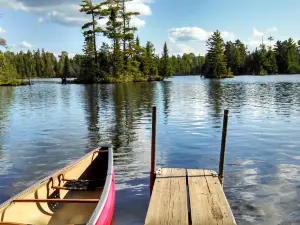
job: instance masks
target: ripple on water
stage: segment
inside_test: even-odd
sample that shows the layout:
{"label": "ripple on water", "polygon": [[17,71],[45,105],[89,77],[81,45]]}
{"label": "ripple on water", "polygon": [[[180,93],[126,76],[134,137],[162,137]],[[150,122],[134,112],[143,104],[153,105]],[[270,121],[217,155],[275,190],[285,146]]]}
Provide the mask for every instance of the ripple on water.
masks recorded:
{"label": "ripple on water", "polygon": [[39,179],[51,173],[83,155],[90,149],[103,143],[112,143],[114,147],[115,165],[117,185],[117,194],[115,216],[115,224],[143,224],[149,201],[149,178],[151,127],[151,107],[156,104],[158,110],[157,127],[157,167],[175,167],[217,169],[218,165],[223,113],[223,108],[228,108],[230,112],[225,173],[225,191],[238,224],[300,224],[300,195],[299,138],[300,120],[300,75],[293,76],[267,76],[263,77],[243,76],[232,79],[216,80],[202,79],[198,76],[184,77],[177,77],[167,82],[138,83],[109,85],[59,85],[59,79],[36,80],[32,87],[0,87],[0,201],[2,202]]}

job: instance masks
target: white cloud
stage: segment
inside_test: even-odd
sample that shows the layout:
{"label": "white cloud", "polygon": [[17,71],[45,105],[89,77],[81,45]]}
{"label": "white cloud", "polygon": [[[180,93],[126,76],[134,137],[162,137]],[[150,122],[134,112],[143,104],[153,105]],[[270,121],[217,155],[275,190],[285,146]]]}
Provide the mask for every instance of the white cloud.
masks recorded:
{"label": "white cloud", "polygon": [[211,33],[206,31],[203,29],[199,27],[182,27],[180,28],[174,28],[169,30],[169,40],[173,43],[179,42],[198,41],[206,41],[209,37]]}
{"label": "white cloud", "polygon": [[45,21],[46,20],[42,17],[39,17],[38,20],[39,23],[41,23]]}
{"label": "white cloud", "polygon": [[[174,28],[169,30],[168,34],[168,38],[171,43],[170,42],[170,47],[172,54],[177,54],[181,55],[185,53],[191,53],[204,55],[206,52],[206,42],[208,38],[214,33],[210,31],[207,31],[199,27],[182,27],[180,28]],[[221,34],[222,38],[226,41],[230,41],[228,40],[234,41],[236,37],[234,33],[226,31],[221,31]]]}
{"label": "white cloud", "polygon": [[0,34],[2,34],[6,32],[6,30],[1,27],[0,28]]}
{"label": "white cloud", "polygon": [[[77,53],[68,52],[68,57],[70,58],[74,58]],[[53,54],[56,58],[60,58],[59,57],[61,54],[61,52],[53,52]]]}
{"label": "white cloud", "polygon": [[196,55],[196,50],[191,46],[188,44],[184,44],[180,43],[182,44],[176,44],[175,46],[171,46],[173,47],[171,50],[172,55],[183,55],[185,53],[195,53]]}
{"label": "white cloud", "polygon": [[[130,22],[130,25],[139,28],[143,27],[146,23],[145,20],[143,20],[136,16],[132,16],[132,18]],[[102,27],[103,27],[107,24],[108,20],[108,18],[104,18],[102,19],[97,21],[98,25]]]}
{"label": "white cloud", "polygon": [[[37,21],[41,23],[46,21],[58,23],[69,26],[82,26],[82,24],[89,20],[87,16],[80,12],[79,12],[81,0],[19,0],[0,0],[0,8],[7,8],[24,11],[39,15]],[[134,0],[131,2],[127,2],[126,5],[128,11],[136,11],[143,15],[151,15],[151,9],[149,5],[152,3],[152,0]],[[134,19],[139,26],[142,26],[146,23],[139,19],[138,21]]]}
{"label": "white cloud", "polygon": [[25,41],[21,42],[20,46],[26,48],[32,48],[32,44],[29,43]]}
{"label": "white cloud", "polygon": [[221,36],[223,39],[232,41],[236,40],[236,35],[235,34],[230,32],[224,31],[225,32],[221,32]]}
{"label": "white cloud", "polygon": [[[147,3],[147,1],[136,0],[132,0],[134,1],[128,2],[126,3],[126,7],[127,11],[132,12],[138,12],[142,15],[151,15],[152,12],[149,6],[149,5],[145,4]],[[148,0],[148,4],[152,2],[149,1]]]}
{"label": "white cloud", "polygon": [[274,46],[276,42],[277,41],[271,41],[271,44],[270,41],[267,39],[270,35],[270,33],[274,33],[278,31],[277,27],[270,27],[272,28],[268,28],[264,31],[259,31],[255,28],[253,28],[252,35],[248,40],[246,43],[248,46],[253,48],[258,47],[263,43],[268,46]]}
{"label": "white cloud", "polygon": [[277,27],[270,27],[272,28],[268,28],[266,31],[266,33],[278,32],[277,31]]}
{"label": "white cloud", "polygon": [[[199,27],[183,27],[179,28],[174,28],[169,30],[168,39],[173,43],[182,42],[201,41],[206,41],[213,33],[214,32],[206,31]],[[221,35],[225,40],[234,40],[235,36],[235,34],[227,31],[223,31],[222,30]]]}
{"label": "white cloud", "polygon": [[140,28],[144,26],[145,26],[146,23],[145,20],[140,19],[139,17],[133,16],[130,22],[131,26],[136,26],[134,27]]}
{"label": "white cloud", "polygon": [[261,37],[265,34],[264,33],[259,31],[255,28],[253,28],[252,36],[255,37]]}

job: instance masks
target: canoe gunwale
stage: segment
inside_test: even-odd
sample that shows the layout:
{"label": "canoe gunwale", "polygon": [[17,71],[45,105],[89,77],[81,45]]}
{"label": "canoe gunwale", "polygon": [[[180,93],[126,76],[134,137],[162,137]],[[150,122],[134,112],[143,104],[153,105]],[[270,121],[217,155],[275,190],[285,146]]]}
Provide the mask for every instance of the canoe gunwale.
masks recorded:
{"label": "canoe gunwale", "polygon": [[[44,182],[47,181],[53,177],[58,175],[63,171],[65,171],[69,169],[77,164],[90,155],[95,153],[100,148],[105,147],[109,149],[108,153],[109,157],[108,162],[108,167],[106,179],[104,190],[105,190],[105,188],[110,188],[112,180],[112,176],[113,166],[113,156],[112,149],[111,145],[101,145],[101,146],[97,148],[90,151],[79,159],[72,162],[63,168],[56,171],[50,175],[36,182],[21,192],[15,195],[11,198],[1,204],[0,205],[0,209],[1,209],[8,206],[13,203],[14,200],[20,197],[28,192],[34,188],[35,188],[40,185]],[[96,208],[87,224],[91,224],[90,222],[93,218],[94,215],[97,210],[102,209],[104,205],[107,198],[107,196],[105,196],[105,200],[103,195],[103,193],[100,198]],[[100,210],[99,214],[100,216],[101,212]],[[109,186],[106,184],[109,183]],[[104,204],[102,205],[103,200]]]}
{"label": "canoe gunwale", "polygon": [[108,149],[108,167],[105,185],[101,196],[97,205],[92,215],[86,225],[92,225],[96,224],[100,217],[104,207],[107,202],[108,198],[112,188],[112,182],[114,182],[114,178],[113,159],[113,152],[111,146],[109,146]]}

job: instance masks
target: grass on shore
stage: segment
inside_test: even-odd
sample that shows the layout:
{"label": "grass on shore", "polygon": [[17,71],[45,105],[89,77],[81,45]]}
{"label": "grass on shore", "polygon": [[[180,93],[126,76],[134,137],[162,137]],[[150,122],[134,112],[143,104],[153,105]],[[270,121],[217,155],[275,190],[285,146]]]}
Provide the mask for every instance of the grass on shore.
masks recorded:
{"label": "grass on shore", "polygon": [[0,86],[17,86],[28,85],[29,83],[30,82],[18,79],[0,79]]}
{"label": "grass on shore", "polygon": [[149,79],[142,77],[130,77],[117,78],[109,76],[108,77],[100,78],[96,78],[95,80],[85,79],[76,79],[72,82],[70,83],[84,84],[101,83],[118,83],[135,82],[139,82],[156,81],[162,81],[163,79],[159,76],[152,76],[151,79]]}

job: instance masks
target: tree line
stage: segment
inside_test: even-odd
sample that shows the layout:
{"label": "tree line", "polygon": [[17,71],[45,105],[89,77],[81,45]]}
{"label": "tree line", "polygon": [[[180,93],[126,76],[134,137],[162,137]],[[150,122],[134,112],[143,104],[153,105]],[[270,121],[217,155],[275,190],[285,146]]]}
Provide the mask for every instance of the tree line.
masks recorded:
{"label": "tree line", "polygon": [[[14,79],[19,78],[26,79],[39,77],[40,78],[64,78],[62,77],[71,78],[81,78],[86,76],[86,73],[91,73],[84,65],[85,56],[78,54],[72,57],[69,56],[67,52],[63,51],[60,55],[57,56],[53,53],[38,49],[35,51],[19,52],[15,53],[10,51],[0,52],[0,79]],[[172,56],[168,59],[169,68],[171,75],[179,75],[200,74],[202,65],[204,64],[204,56],[197,56],[192,53],[182,55]],[[142,69],[148,73],[146,74],[156,74],[161,70],[159,56],[154,54],[153,61],[144,60]],[[148,43],[146,48],[150,48],[151,43]]]}
{"label": "tree line", "polygon": [[[165,42],[161,56],[157,55],[153,44],[149,40],[144,47],[140,43],[139,37],[135,36],[137,28],[131,24],[132,17],[140,14],[137,12],[128,12],[126,9],[126,3],[132,0],[122,0],[106,1],[96,4],[89,0],[82,0],[80,11],[86,14],[91,19],[82,26],[83,33],[85,40],[83,48],[84,54],[81,63],[81,71],[79,80],[97,82],[112,82],[133,81],[162,80],[171,76],[178,70],[172,62],[178,60],[170,58],[168,48]],[[96,37],[100,35],[108,40],[99,44]],[[107,19],[105,26],[99,26],[97,21],[103,19]]]}
{"label": "tree line", "polygon": [[208,52],[205,58],[205,62],[201,70],[202,74],[209,78],[218,78],[231,77],[234,75],[260,75],[283,74],[295,74],[300,73],[300,41],[297,42],[290,38],[284,41],[277,41],[273,47],[272,45],[273,37],[269,37],[268,40],[270,43],[269,45],[263,43],[252,52],[248,51],[246,45],[239,40],[234,41],[236,42],[229,41],[225,43],[219,31],[215,31],[207,42]]}
{"label": "tree line", "polygon": [[[300,42],[296,42],[291,38],[285,41],[278,41],[272,46],[273,37],[269,37],[270,45],[263,43],[252,52],[248,50],[246,45],[239,40],[224,42],[221,33],[217,30],[207,41],[207,54],[202,56],[192,53],[174,56],[169,54],[168,46],[165,41],[162,53],[157,55],[154,45],[148,40],[145,46],[141,45],[139,37],[135,33],[138,29],[131,24],[132,17],[139,15],[139,12],[126,12],[126,2],[131,0],[122,0],[106,1],[96,4],[89,0],[82,0],[80,7],[80,12],[85,13],[90,20],[82,26],[84,38],[83,53],[70,57],[67,52],[63,52],[57,57],[53,53],[40,50],[14,53],[10,51],[0,52],[0,80],[9,80],[18,78],[41,77],[59,77],[63,78],[74,77],[80,82],[115,82],[161,80],[176,75],[201,74],[208,78],[220,78],[251,74],[259,75],[274,74],[289,74],[300,73]],[[99,26],[98,20],[107,19],[105,26]],[[0,37],[0,46],[5,47],[7,42]],[[106,41],[99,43],[98,36],[102,35]]]}
{"label": "tree line", "polygon": [[67,52],[62,52],[57,58],[53,53],[44,51],[45,50],[29,51],[23,53],[23,51],[16,53],[10,51],[2,52],[0,50],[0,76],[4,77],[8,79],[22,78],[24,79],[32,77],[48,78],[61,77],[72,77],[79,73],[80,68],[79,67],[78,60],[79,54],[73,58],[69,58]]}

